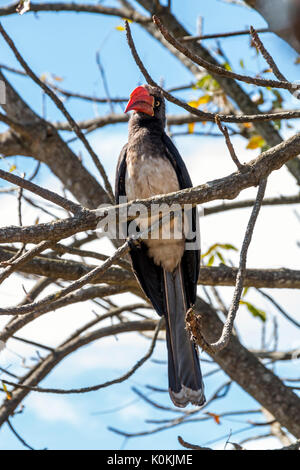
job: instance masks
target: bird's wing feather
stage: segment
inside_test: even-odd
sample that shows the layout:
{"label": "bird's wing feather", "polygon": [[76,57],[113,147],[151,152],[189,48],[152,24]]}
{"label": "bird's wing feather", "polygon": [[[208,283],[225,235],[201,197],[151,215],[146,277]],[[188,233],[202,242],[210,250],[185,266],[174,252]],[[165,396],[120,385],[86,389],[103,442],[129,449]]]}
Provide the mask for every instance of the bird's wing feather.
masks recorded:
{"label": "bird's wing feather", "polygon": [[192,187],[193,185],[185,164],[175,145],[166,133],[163,133],[163,142],[165,147],[166,155],[169,160],[172,164],[176,172],[180,188],[180,189],[184,189]]}
{"label": "bird's wing feather", "polygon": [[125,196],[126,194],[125,188],[126,166],[126,156],[127,148],[128,144],[126,144],[122,149],[119,157],[116,171],[115,186],[115,196],[116,202],[118,205],[120,196]]}
{"label": "bird's wing feather", "polygon": [[[197,281],[199,276],[200,256],[200,249],[195,250],[185,250],[182,260],[182,269],[184,276],[184,282],[186,291],[187,303],[189,307],[195,303],[196,299]],[[184,162],[176,147],[168,136],[164,132],[163,137],[163,141],[165,145],[166,155],[169,160],[172,164],[176,172],[179,183],[180,189],[185,189],[193,186],[192,182]],[[199,233],[199,222],[196,208],[192,208],[192,233]],[[191,236],[189,240],[193,240]]]}

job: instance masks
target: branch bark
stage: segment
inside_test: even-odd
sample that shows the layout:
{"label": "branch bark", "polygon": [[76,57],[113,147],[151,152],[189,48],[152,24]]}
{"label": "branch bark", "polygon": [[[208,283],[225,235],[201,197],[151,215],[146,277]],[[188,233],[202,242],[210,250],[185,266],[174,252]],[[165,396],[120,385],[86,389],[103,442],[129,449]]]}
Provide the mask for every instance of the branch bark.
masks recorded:
{"label": "branch bark", "polygon": [[[299,438],[300,434],[300,399],[290,388],[286,387],[276,375],[272,371],[267,369],[261,362],[242,345],[236,337],[231,337],[229,345],[220,352],[213,355],[213,359],[219,364],[224,371],[248,393],[273,415],[280,424],[288,429],[295,437]],[[198,298],[196,304],[196,310],[200,316],[200,321],[202,333],[212,342],[218,338],[223,328],[223,325],[216,313],[207,303]],[[194,330],[194,336],[198,339],[198,332]]]}

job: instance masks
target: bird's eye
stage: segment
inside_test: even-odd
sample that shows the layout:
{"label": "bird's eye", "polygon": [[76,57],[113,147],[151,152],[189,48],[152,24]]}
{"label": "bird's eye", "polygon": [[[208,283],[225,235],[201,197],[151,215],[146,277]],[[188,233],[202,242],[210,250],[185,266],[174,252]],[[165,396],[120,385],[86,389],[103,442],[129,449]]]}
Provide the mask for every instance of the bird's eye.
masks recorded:
{"label": "bird's eye", "polygon": [[159,100],[155,100],[155,104],[154,105],[155,107],[159,107],[161,103]]}

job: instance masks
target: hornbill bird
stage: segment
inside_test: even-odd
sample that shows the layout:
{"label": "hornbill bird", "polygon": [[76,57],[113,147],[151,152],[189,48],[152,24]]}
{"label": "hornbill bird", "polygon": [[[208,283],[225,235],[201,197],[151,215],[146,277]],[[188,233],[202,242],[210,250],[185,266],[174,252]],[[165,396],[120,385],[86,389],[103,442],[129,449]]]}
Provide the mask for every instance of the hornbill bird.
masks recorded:
{"label": "hornbill bird", "polygon": [[[179,407],[184,407],[189,403],[200,406],[205,402],[204,390],[197,349],[186,328],[185,317],[187,310],[195,304],[200,254],[198,248],[191,250],[186,249],[187,236],[182,231],[180,237],[166,239],[158,237],[143,239],[139,244],[130,244],[130,254],[133,270],[143,290],[158,314],[165,316],[168,360],[169,393],[174,404]],[[131,94],[125,112],[134,111],[130,117],[128,142],[122,149],[117,166],[115,194],[117,205],[121,196],[126,197],[128,201],[143,199],[192,187],[192,183],[185,165],[177,149],[165,132],[165,105],[163,95],[158,88],[148,85],[143,85],[136,88]],[[193,234],[197,229],[198,225],[196,208],[189,210]]]}

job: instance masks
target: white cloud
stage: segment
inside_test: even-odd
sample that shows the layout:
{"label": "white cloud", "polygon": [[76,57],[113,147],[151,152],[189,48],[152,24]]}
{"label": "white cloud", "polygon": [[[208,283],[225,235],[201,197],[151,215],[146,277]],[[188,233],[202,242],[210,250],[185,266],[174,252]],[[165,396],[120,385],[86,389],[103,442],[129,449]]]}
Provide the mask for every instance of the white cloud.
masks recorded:
{"label": "white cloud", "polygon": [[70,358],[68,362],[72,369],[76,365],[79,369],[87,371],[92,369],[101,370],[119,370],[121,374],[126,372],[130,368],[144,355],[146,354],[150,346],[150,341],[134,333],[128,333],[124,334],[119,334],[117,337],[113,336],[108,337],[95,342],[88,347],[82,350],[80,354]]}
{"label": "white cloud", "polygon": [[38,394],[32,393],[26,401],[26,408],[30,411],[34,413],[38,418],[45,421],[54,422],[63,422],[68,423],[74,425],[78,425],[80,421],[80,415],[75,407],[71,405],[69,400],[66,398],[57,396],[49,395]]}

